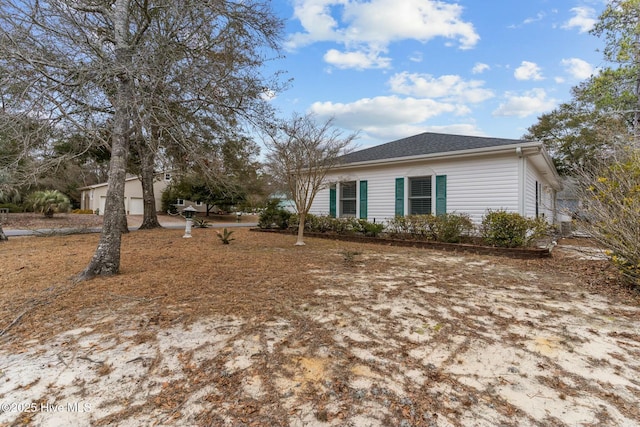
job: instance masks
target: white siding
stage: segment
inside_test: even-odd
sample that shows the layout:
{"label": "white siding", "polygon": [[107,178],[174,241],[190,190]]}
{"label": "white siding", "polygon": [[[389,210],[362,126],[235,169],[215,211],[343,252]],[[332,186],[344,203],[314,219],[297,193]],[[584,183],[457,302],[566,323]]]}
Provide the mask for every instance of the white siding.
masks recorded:
{"label": "white siding", "polygon": [[536,182],[539,186],[538,203],[538,215],[544,215],[548,222],[553,223],[555,219],[554,217],[555,211],[555,195],[554,191],[549,184],[531,162],[527,162],[526,167],[525,200],[525,215],[532,218],[536,216]]}
{"label": "white siding", "polygon": [[[327,186],[319,192],[314,199],[312,206],[311,213],[317,215],[321,215],[328,216],[329,214],[330,199],[329,192],[329,187]],[[333,179],[332,177],[327,179]]]}
{"label": "white siding", "polygon": [[443,171],[437,174],[447,174],[447,212],[468,213],[474,221],[479,223],[488,210],[498,210],[502,209],[513,212],[518,212],[518,162],[515,156],[503,157],[497,158],[485,158],[455,162],[447,165]]}
{"label": "white siding", "polygon": [[[518,192],[518,158],[514,155],[505,155],[498,157],[486,157],[443,161],[434,161],[397,165],[386,165],[349,170],[349,174],[341,173],[333,173],[327,179],[331,181],[356,180],[368,180],[368,219],[380,222],[395,216],[395,178],[427,176],[447,175],[447,212],[468,213],[475,222],[479,222],[488,209],[502,209],[518,212],[519,201]],[[321,191],[316,198],[311,210],[313,214],[327,214],[329,210],[329,192],[328,188]],[[405,214],[407,211],[406,198],[408,191],[405,181]],[[435,194],[433,194],[432,205],[435,213]],[[435,193],[435,181],[432,189]]]}
{"label": "white siding", "polygon": [[[108,186],[104,183],[82,190],[82,209],[99,209],[99,215],[104,215],[104,207]],[[128,178],[125,182],[125,206],[129,206],[133,203],[135,206],[132,210],[130,207],[127,211],[135,212],[143,213],[139,210],[139,199],[143,197],[141,181],[137,178]],[[163,192],[167,187],[169,182],[162,179],[156,179],[154,182],[154,192],[156,211],[160,212],[162,204],[161,197]],[[165,177],[162,174],[161,178]]]}

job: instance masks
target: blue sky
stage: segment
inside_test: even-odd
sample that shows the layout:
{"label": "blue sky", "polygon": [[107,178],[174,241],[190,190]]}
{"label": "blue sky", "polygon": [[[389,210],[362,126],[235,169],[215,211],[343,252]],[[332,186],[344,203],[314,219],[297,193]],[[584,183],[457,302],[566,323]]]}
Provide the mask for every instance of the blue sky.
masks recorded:
{"label": "blue sky", "polygon": [[320,120],[334,116],[336,125],[348,131],[360,131],[358,146],[362,148],[427,131],[447,133],[512,138],[520,138],[542,113],[549,112],[560,103],[570,99],[570,89],[604,65],[601,53],[602,41],[588,33],[607,3],[602,0],[273,0],[272,4],[277,14],[286,20],[285,58],[272,64],[293,79],[290,89],[277,95],[272,101],[284,118],[295,112],[301,113],[314,112]]}

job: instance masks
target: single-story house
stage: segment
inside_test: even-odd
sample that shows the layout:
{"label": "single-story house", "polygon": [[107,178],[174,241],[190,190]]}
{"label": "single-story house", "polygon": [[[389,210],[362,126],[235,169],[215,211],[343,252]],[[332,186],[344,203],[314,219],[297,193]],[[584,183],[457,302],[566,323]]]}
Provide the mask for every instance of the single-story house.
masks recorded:
{"label": "single-story house", "polygon": [[[128,176],[125,180],[125,188],[124,192],[125,202],[125,209],[129,215],[142,215],[144,211],[142,184],[138,176]],[[108,183],[100,183],[80,188],[81,194],[81,209],[91,209],[103,216],[104,212]],[[154,182],[154,191],[156,212],[160,212],[162,208],[162,204],[161,199],[163,191],[167,188],[171,181],[171,173],[162,173],[156,175]],[[188,206],[192,206],[199,212],[206,212],[206,205],[201,202],[194,202],[178,199],[176,206],[179,211]]]}
{"label": "single-story house", "polygon": [[557,221],[556,193],[562,189],[561,181],[552,161],[541,142],[496,138],[427,133],[417,135],[347,154],[341,158],[341,163],[327,174],[328,185],[317,194],[311,209],[312,214],[340,217],[355,217],[381,222],[399,215],[458,213],[468,214],[474,222],[479,223],[488,210],[504,210],[530,217],[544,217],[550,224]]}

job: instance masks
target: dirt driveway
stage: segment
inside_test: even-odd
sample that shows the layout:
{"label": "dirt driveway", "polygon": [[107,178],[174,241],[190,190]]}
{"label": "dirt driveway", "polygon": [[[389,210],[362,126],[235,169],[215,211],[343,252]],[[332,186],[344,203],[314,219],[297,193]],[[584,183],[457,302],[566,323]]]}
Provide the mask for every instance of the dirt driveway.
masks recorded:
{"label": "dirt driveway", "polygon": [[[3,337],[0,352],[0,425],[77,426],[99,425],[297,426],[631,426],[640,425],[640,303],[638,296],[604,286],[611,278],[601,262],[567,258],[559,250],[552,259],[529,261],[310,239],[304,248],[293,247],[294,237],[237,231],[231,246],[220,245],[213,230],[194,230],[194,239],[181,239],[179,230],[136,232],[124,237],[122,275],[74,285],[67,279],[87,262],[98,239],[94,235],[15,239],[0,247],[0,284],[6,295],[0,307],[0,331],[14,323]],[[66,256],[55,260],[55,247]]]}

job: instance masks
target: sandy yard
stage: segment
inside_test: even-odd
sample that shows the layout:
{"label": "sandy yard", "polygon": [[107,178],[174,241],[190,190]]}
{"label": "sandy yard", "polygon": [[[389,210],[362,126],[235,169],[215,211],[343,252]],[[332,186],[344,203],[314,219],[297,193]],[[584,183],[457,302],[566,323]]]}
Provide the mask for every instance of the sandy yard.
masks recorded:
{"label": "sandy yard", "polygon": [[0,284],[4,292],[0,305],[0,425],[75,426],[404,426],[634,426],[640,424],[640,296],[619,286],[605,263],[558,246],[551,259],[526,260],[310,239],[306,247],[293,247],[295,237],[236,230],[230,245],[221,245],[213,229],[195,229],[193,239],[183,239],[181,230],[137,231],[124,236],[122,275],[75,284],[71,278],[85,267],[97,243],[98,235],[15,238],[0,246]]}

